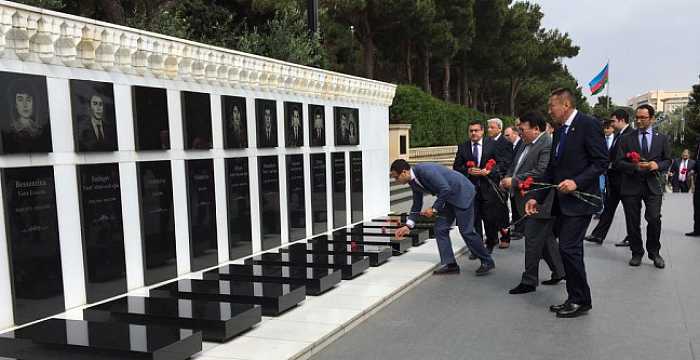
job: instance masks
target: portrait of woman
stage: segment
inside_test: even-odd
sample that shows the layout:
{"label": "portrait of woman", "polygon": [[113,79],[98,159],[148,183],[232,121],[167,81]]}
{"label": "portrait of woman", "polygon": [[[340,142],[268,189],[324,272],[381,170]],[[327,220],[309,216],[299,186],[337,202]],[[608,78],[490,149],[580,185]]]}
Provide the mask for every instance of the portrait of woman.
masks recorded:
{"label": "portrait of woman", "polygon": [[8,85],[2,96],[2,103],[5,108],[3,112],[5,115],[0,122],[0,130],[2,134],[2,153],[6,154],[15,153],[23,153],[52,152],[52,147],[48,108],[48,103],[45,77],[10,73],[0,73],[0,82]]}
{"label": "portrait of woman", "polygon": [[245,98],[228,96],[222,96],[222,113],[224,116],[224,130],[225,128],[224,145],[225,148],[248,148],[247,128],[246,107]]}

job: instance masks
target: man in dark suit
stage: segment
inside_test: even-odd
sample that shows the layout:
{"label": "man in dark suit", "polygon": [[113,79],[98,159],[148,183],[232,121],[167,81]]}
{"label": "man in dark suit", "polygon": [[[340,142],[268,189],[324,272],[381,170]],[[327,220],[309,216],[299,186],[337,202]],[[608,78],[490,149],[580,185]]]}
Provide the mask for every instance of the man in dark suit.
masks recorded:
{"label": "man in dark suit", "polygon": [[[504,213],[506,195],[498,189],[497,185],[505,172],[501,167],[508,162],[502,161],[499,167],[500,155],[495,141],[489,138],[483,138],[484,131],[483,126],[479,121],[472,121],[469,126],[470,141],[460,145],[452,168],[470,179],[476,189],[475,224],[476,232],[480,235],[485,233],[487,247],[490,253],[498,242],[498,232],[504,225]],[[488,161],[493,159],[497,165],[490,170],[486,169]],[[468,166],[470,162],[474,163]],[[507,225],[507,217],[505,220]]]}
{"label": "man in dark suit", "polygon": [[591,296],[585,269],[583,241],[588,226],[599,205],[578,199],[576,191],[596,195],[600,194],[599,177],[608,167],[609,162],[602,129],[599,121],[576,110],[574,93],[567,89],[559,89],[552,92],[548,103],[550,117],[559,127],[555,132],[552,146],[553,152],[543,179],[545,183],[555,184],[557,188],[550,191],[539,191],[535,193],[537,198],[529,200],[526,204],[526,214],[531,215],[538,213],[538,204],[543,204],[549,192],[555,191],[552,213],[556,218],[554,233],[559,239],[560,254],[565,268],[568,298],[563,304],[551,306],[550,310],[556,313],[557,317],[576,317],[587,313],[592,307]]}
{"label": "man in dark suit", "polygon": [[[600,216],[599,222],[591,233],[585,240],[599,244],[602,244],[608,233],[614,218],[616,211],[621,200],[620,194],[621,180],[622,174],[612,165],[615,161],[621,138],[631,133],[634,130],[629,125],[629,115],[624,109],[617,109],[611,115],[611,124],[616,131],[611,144],[608,150],[610,165],[607,171],[605,202],[603,212]],[[618,246],[629,246],[628,236],[623,239],[614,245]]]}
{"label": "man in dark suit", "polygon": [[[396,230],[395,234],[398,239],[407,235],[415,224],[415,220],[418,214],[429,217],[437,215],[435,223],[435,231],[442,267],[433,273],[442,274],[459,273],[460,269],[456,262],[452,248],[450,237],[450,230],[455,220],[460,233],[470,251],[481,260],[481,265],[476,271],[476,275],[480,276],[491,272],[495,267],[495,263],[484,247],[480,237],[474,230],[474,208],[475,190],[473,184],[462,175],[444,166],[432,163],[425,163],[416,165],[412,168],[404,159],[398,159],[393,162],[390,169],[391,177],[400,184],[410,184],[413,192],[413,202],[410,215],[406,225]],[[431,208],[422,210],[424,193],[430,193],[437,197]]]}
{"label": "man in dark suit", "polygon": [[671,166],[669,176],[671,176],[671,181],[674,194],[675,193],[680,192],[685,193],[689,192],[690,176],[695,166],[695,160],[689,159],[689,149],[684,149],[680,158],[674,160]]}
{"label": "man in dark suit", "polygon": [[[502,120],[498,118],[487,119],[487,130],[489,137],[493,139],[496,143],[496,156],[497,166],[496,175],[498,175],[498,181],[494,184],[498,184],[510,167],[514,155],[513,150],[513,144],[508,140],[504,134]],[[499,248],[505,249],[509,247],[510,239],[510,235],[507,228],[509,222],[508,203],[508,199],[505,195],[501,205],[499,204],[493,208],[494,223],[499,226],[498,229],[501,236]]]}
{"label": "man in dark suit", "polygon": [[700,237],[700,189],[698,189],[697,177],[700,172],[700,143],[696,146],[695,155],[695,165],[692,169],[696,177],[695,181],[695,188],[693,194],[693,210],[694,218],[693,216],[694,223],[692,231],[685,234],[686,236],[695,237]]}
{"label": "man in dark suit", "polygon": [[[504,137],[511,143],[513,155],[510,168],[512,168],[517,158],[517,154],[522,150],[524,143],[520,135],[520,130],[518,129],[519,119],[516,119],[516,126],[509,126],[504,131]],[[498,248],[508,248],[511,239],[516,240],[523,237],[523,230],[524,222],[520,222],[515,225],[515,226],[512,232],[511,229],[506,229],[507,235],[502,237]],[[511,218],[510,220],[512,224],[519,219],[518,212],[516,209],[514,197],[510,195]]]}
{"label": "man in dark suit", "polygon": [[[511,197],[514,201],[513,211],[518,218],[525,216],[524,207],[527,200],[534,197],[533,193],[522,194],[519,189],[521,184],[530,176],[535,182],[541,182],[549,164],[552,140],[550,135],[546,133],[546,122],[543,116],[538,113],[532,112],[522,116],[519,125],[525,145],[519,149],[506,177],[502,180],[501,185],[505,188],[510,190]],[[540,207],[539,212],[524,219],[525,245],[525,267],[520,284],[508,292],[512,294],[521,294],[535,291],[538,284],[539,262],[543,258],[552,272],[551,279],[542,283],[546,285],[553,285],[559,283],[565,276],[563,265],[559,252],[559,248],[553,233],[554,219],[551,215],[551,209],[554,198],[554,192],[550,192]]]}
{"label": "man in dark suit", "polygon": [[103,98],[98,95],[93,95],[90,99],[88,106],[88,116],[79,118],[78,133],[78,151],[117,151],[116,134],[116,128],[112,120],[107,118],[105,110],[105,104]]}
{"label": "man in dark suit", "polygon": [[[641,206],[643,200],[645,207],[645,218],[647,222],[647,241],[646,246],[649,257],[657,268],[665,268],[665,263],[659,252],[661,247],[660,241],[661,227],[661,209],[664,187],[661,177],[663,172],[667,171],[671,164],[670,143],[668,137],[653,130],[652,125],[655,120],[653,107],[647,104],[639,106],[636,110],[637,129],[621,139],[616,157],[615,166],[621,173],[621,195],[626,218],[627,228],[633,258],[629,262],[630,266],[640,266],[644,252],[640,227],[641,217]],[[636,161],[629,156],[630,152],[635,152],[641,157],[640,161]]]}

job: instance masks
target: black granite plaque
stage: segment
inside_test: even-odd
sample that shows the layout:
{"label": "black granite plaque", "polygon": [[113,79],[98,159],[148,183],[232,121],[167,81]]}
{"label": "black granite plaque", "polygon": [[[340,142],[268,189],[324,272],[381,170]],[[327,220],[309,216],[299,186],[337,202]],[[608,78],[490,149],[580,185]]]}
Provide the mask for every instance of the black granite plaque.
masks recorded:
{"label": "black granite plaque", "polygon": [[52,167],[31,167],[29,168],[9,168],[3,170],[3,183],[7,234],[12,286],[14,318],[16,324],[22,324],[64,311],[64,294],[57,218],[57,214],[53,171]]}
{"label": "black granite plaque", "polygon": [[306,237],[305,194],[304,169],[303,154],[287,155],[286,159],[287,173],[287,193],[288,215],[289,242],[291,242],[302,239]]}
{"label": "black granite plaque", "polygon": [[119,169],[118,163],[106,164],[84,165],[78,166],[81,217],[87,297],[88,302],[95,302],[124,293],[127,289],[125,266],[125,257],[121,200]]}
{"label": "black granite plaque", "polygon": [[347,225],[346,212],[347,212],[346,195],[345,166],[345,153],[341,152],[332,153],[332,181],[333,223],[333,227],[338,228]]}
{"label": "black granite plaque", "polygon": [[229,232],[229,258],[233,260],[252,254],[251,214],[251,209],[248,158],[232,158],[226,160],[227,188],[227,201]]}
{"label": "black granite plaque", "polygon": [[339,107],[334,107],[335,144],[336,145],[359,145],[359,113],[358,109]]}
{"label": "black granite plaque", "polygon": [[152,162],[143,162],[137,164],[142,234],[144,273],[145,284],[149,285],[170,279],[177,275],[176,260],[176,243],[174,217],[171,166],[170,161],[156,161]]}
{"label": "black granite plaque", "polygon": [[195,271],[218,264],[218,256],[215,196],[213,162],[210,158],[202,160],[190,160],[186,161],[188,196],[188,209],[189,219],[191,270]]}
{"label": "black granite plaque", "polygon": [[310,104],[308,107],[309,121],[309,132],[310,146],[326,146],[325,133],[325,110],[323,106]]}
{"label": "black granite plaque", "polygon": [[170,136],[169,129],[167,93],[166,89],[137,86],[132,86],[132,100],[136,150],[165,150],[170,149]]}
{"label": "black granite plaque", "polygon": [[273,100],[255,99],[256,109],[256,121],[257,143],[258,148],[278,147],[277,131],[277,119],[276,102]]}
{"label": "black granite plaque", "polygon": [[258,159],[260,222],[261,230],[262,250],[267,250],[281,245],[280,200],[279,168],[277,156],[260,156]]}
{"label": "black granite plaque", "polygon": [[222,106],[222,115],[224,134],[224,148],[248,148],[247,124],[246,99],[242,97],[222,96],[221,100]]}
{"label": "black granite plaque", "polygon": [[362,151],[357,151],[355,152],[350,152],[350,192],[351,200],[350,202],[351,214],[352,223],[362,221],[363,217],[363,182],[362,159]]}
{"label": "black granite plaque", "polygon": [[311,203],[312,225],[312,230],[314,235],[328,231],[328,224],[327,215],[328,211],[327,198],[326,155],[325,153],[310,154],[311,164]]}
{"label": "black granite plaque", "polygon": [[303,137],[303,108],[301,103],[287,102],[284,103],[285,117],[285,147],[299,147],[304,145]]}
{"label": "black granite plaque", "polygon": [[210,94],[184,91],[181,94],[182,115],[184,135],[184,149],[212,149],[212,124]]}
{"label": "black granite plaque", "polygon": [[15,153],[52,152],[52,146],[46,78],[42,76],[0,72],[0,82],[4,88],[0,93],[0,131],[1,135],[0,153],[6,154]]}
{"label": "black granite plaque", "polygon": [[76,152],[116,151],[118,142],[117,135],[113,85],[110,83],[79,80],[70,80],[71,103],[73,120],[75,146]]}

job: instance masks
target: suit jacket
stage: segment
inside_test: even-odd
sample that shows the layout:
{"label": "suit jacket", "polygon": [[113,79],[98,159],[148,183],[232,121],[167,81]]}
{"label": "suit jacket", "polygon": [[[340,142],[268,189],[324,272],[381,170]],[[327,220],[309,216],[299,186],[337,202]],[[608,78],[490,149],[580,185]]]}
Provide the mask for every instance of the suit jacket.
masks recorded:
{"label": "suit jacket", "polygon": [[[535,182],[542,182],[548,166],[550,159],[552,143],[552,137],[548,134],[544,132],[535,143],[528,145],[529,149],[522,160],[520,165],[515,173],[517,162],[525,148],[524,142],[520,147],[508,172],[507,176],[512,178],[511,196],[513,197],[519,218],[525,215],[524,208],[527,201],[535,197],[534,193],[529,193],[524,196],[520,193],[519,186],[522,181],[531,176]],[[549,191],[547,195],[539,206],[539,212],[531,217],[542,219],[551,218],[551,209],[555,194],[553,191]]]}
{"label": "suit jacket", "polygon": [[499,181],[504,177],[513,161],[514,151],[513,146],[502,134],[497,140],[493,140],[496,142],[496,156],[495,160],[497,161],[496,167],[496,171],[499,175]]}
{"label": "suit jacket", "polygon": [[77,151],[117,151],[116,130],[114,123],[106,119],[102,119],[102,131],[104,135],[100,142],[98,139],[91,121],[90,117],[81,117],[79,121],[77,141],[76,147]]}
{"label": "suit jacket", "polygon": [[[490,183],[485,177],[473,176],[469,175],[466,163],[469,161],[477,162],[472,153],[472,142],[468,141],[460,145],[459,144],[453,165],[453,169],[468,178],[476,188],[477,193],[480,199],[487,202],[494,201],[499,201],[498,196]],[[509,165],[512,158],[505,161],[502,157],[504,152],[498,146],[497,142],[489,138],[483,138],[480,155],[479,168],[484,169],[489,159],[496,160],[496,165],[488,177],[492,180],[494,184],[498,184],[507,170],[502,168],[505,163]]]}
{"label": "suit jacket", "polygon": [[620,139],[624,136],[629,134],[634,131],[631,125],[622,131],[618,133],[616,133],[613,141],[612,145],[609,150],[609,157],[610,165],[607,173],[608,177],[608,181],[615,186],[620,186],[621,179],[621,175],[619,171],[613,166],[616,160],[617,152],[619,148]]}
{"label": "suit jacket", "polygon": [[[682,159],[674,159],[671,166],[669,171],[672,173],[672,182],[674,183],[679,182],[680,170],[680,166]],[[688,158],[687,170],[685,182],[688,182],[690,175],[690,171],[694,170],[696,166],[696,161]]]}
{"label": "suit jacket", "polygon": [[[600,188],[599,177],[607,170],[609,163],[608,153],[601,124],[596,118],[578,112],[568,129],[564,143],[559,150],[560,154],[556,156],[556,151],[562,138],[563,126],[555,131],[552,146],[552,155],[543,179],[545,183],[557,184],[568,179],[573,180],[577,185],[577,190],[583,192],[600,196]],[[570,194],[564,194],[555,189],[551,189],[556,195],[552,211],[553,215],[580,216],[592,215],[599,210],[599,206],[594,206],[583,201]],[[539,205],[542,204],[549,191],[536,192]]]}
{"label": "suit jacket", "polygon": [[652,132],[652,141],[649,145],[649,154],[644,159],[648,161],[655,161],[659,167],[658,171],[641,170],[626,157],[626,153],[634,151],[641,155],[641,148],[639,140],[639,130],[637,129],[620,139],[620,143],[616,157],[615,166],[622,174],[621,179],[621,195],[625,196],[640,195],[645,185],[653,194],[660,195],[664,192],[660,174],[667,172],[671,165],[671,149],[669,140],[666,135],[658,133],[655,129]]}
{"label": "suit jacket", "polygon": [[448,204],[461,209],[466,209],[472,206],[475,195],[475,190],[473,184],[466,178],[457,172],[439,164],[431,163],[422,163],[412,167],[413,172],[420,185],[412,181],[410,184],[413,191],[413,202],[409,219],[415,221],[418,214],[422,209],[424,192],[430,193],[437,197],[432,207],[439,212],[443,210]]}
{"label": "suit jacket", "polygon": [[511,166],[507,169],[511,170],[510,169],[515,162],[516,162],[518,157],[517,157],[522,150],[524,146],[525,145],[523,140],[521,139],[519,139],[519,140],[515,147],[513,149],[512,147],[512,152],[513,158],[512,156]]}

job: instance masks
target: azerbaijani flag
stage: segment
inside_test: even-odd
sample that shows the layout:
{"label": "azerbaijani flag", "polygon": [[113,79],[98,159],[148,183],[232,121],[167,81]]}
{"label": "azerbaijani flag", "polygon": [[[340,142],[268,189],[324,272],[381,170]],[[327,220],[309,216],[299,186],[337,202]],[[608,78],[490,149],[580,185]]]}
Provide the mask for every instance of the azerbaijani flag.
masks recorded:
{"label": "azerbaijani flag", "polygon": [[593,96],[601,92],[605,87],[608,82],[608,64],[606,64],[602,71],[595,76],[589,83],[589,88]]}

